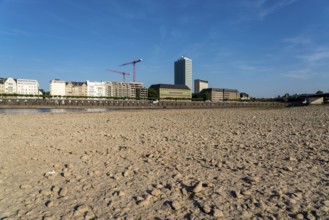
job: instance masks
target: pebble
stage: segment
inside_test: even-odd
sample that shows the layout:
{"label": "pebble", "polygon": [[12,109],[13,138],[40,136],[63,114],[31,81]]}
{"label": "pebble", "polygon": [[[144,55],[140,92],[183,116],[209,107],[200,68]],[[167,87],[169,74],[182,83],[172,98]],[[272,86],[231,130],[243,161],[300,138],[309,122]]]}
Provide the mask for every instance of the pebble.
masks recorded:
{"label": "pebble", "polygon": [[81,205],[75,210],[75,214],[79,215],[83,214],[88,211],[89,211],[89,208],[85,205]]}
{"label": "pebble", "polygon": [[246,191],[242,191],[241,193],[246,196],[251,196],[252,194],[252,192],[248,190],[244,190]]}
{"label": "pebble", "polygon": [[20,188],[23,189],[28,189],[33,187],[29,185],[28,185],[21,185]]}
{"label": "pebble", "polygon": [[172,205],[173,209],[178,210],[181,208],[181,204],[177,201],[176,200],[172,202]]}
{"label": "pebble", "polygon": [[218,209],[215,208],[213,211],[213,216],[216,217],[223,217],[224,215],[222,211]]}
{"label": "pebble", "polygon": [[155,190],[152,190],[151,195],[156,196],[162,195],[161,194],[161,190],[157,189],[153,189]]}
{"label": "pebble", "polygon": [[296,219],[302,220],[303,219],[304,219],[303,213],[302,215],[301,213],[296,215]]}
{"label": "pebble", "polygon": [[59,192],[59,196],[63,197],[67,195],[68,191],[69,190],[65,187],[61,188],[61,190]]}
{"label": "pebble", "polygon": [[319,209],[324,212],[329,212],[329,208],[327,206],[323,206]]}
{"label": "pebble", "polygon": [[125,196],[125,193],[123,191],[119,191],[118,196],[120,197]]}
{"label": "pebble", "polygon": [[204,205],[203,207],[203,211],[208,214],[209,213],[211,212],[211,208],[207,205]]}
{"label": "pebble", "polygon": [[329,200],[325,200],[321,202],[326,206],[329,207]]}
{"label": "pebble", "polygon": [[123,176],[125,177],[129,176],[130,172],[127,170],[123,172]]}
{"label": "pebble", "polygon": [[251,214],[251,213],[247,211],[243,211],[242,213],[242,217],[245,219],[250,219],[252,215]]}
{"label": "pebble", "polygon": [[155,187],[158,189],[161,189],[165,186],[162,184],[157,184]]}
{"label": "pebble", "polygon": [[48,196],[52,194],[53,193],[49,190],[42,190],[40,193],[45,196]]}
{"label": "pebble", "polygon": [[48,201],[44,204],[49,208],[53,207],[54,203],[55,202],[48,200],[50,201]]}
{"label": "pebble", "polygon": [[201,192],[203,188],[202,183],[201,181],[197,183],[194,187],[192,191],[195,193],[197,193]]}
{"label": "pebble", "polygon": [[150,201],[145,199],[145,200],[140,201],[138,204],[139,205],[143,207],[148,206],[150,203]]}

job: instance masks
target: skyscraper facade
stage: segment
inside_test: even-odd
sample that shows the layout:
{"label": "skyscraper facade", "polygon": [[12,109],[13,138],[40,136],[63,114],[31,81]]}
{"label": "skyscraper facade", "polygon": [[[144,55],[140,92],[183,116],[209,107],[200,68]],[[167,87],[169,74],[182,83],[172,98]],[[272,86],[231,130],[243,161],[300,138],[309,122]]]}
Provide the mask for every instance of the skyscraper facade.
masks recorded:
{"label": "skyscraper facade", "polygon": [[175,84],[178,85],[185,85],[189,87],[192,91],[192,60],[186,57],[183,56],[175,62],[175,71],[174,69],[175,75]]}

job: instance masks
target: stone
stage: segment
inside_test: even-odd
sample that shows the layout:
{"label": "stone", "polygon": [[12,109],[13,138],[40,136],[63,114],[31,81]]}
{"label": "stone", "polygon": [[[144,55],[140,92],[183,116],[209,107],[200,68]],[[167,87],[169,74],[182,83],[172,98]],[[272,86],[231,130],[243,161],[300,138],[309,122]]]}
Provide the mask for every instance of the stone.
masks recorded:
{"label": "stone", "polygon": [[123,172],[123,177],[128,177],[130,173],[129,170],[127,170]]}
{"label": "stone", "polygon": [[139,201],[138,205],[142,206],[143,207],[148,206],[150,203],[150,201],[145,199],[146,200]]}
{"label": "stone", "polygon": [[322,206],[321,205],[320,210],[324,212],[329,212],[329,208],[326,206]]}
{"label": "stone", "polygon": [[161,189],[165,186],[162,184],[157,184],[155,187],[158,189]]}
{"label": "stone", "polygon": [[321,204],[323,204],[328,207],[329,207],[329,200],[325,200],[321,202],[323,203]]}
{"label": "stone", "polygon": [[81,215],[89,211],[89,208],[85,205],[80,205],[80,207],[79,205],[75,211],[76,216],[77,215]]}
{"label": "stone", "polygon": [[48,201],[44,204],[49,208],[53,207],[54,206],[54,202],[49,200],[50,201]]}
{"label": "stone", "polygon": [[203,188],[202,183],[200,180],[195,186],[194,186],[192,191],[195,193],[197,193],[201,192]]}
{"label": "stone", "polygon": [[213,211],[213,216],[217,218],[222,217],[224,216],[223,212],[220,210],[215,208]]}
{"label": "stone", "polygon": [[241,192],[241,194],[247,196],[251,196],[252,194],[253,193],[249,190],[245,190]]}
{"label": "stone", "polygon": [[67,195],[68,191],[69,190],[65,187],[61,188],[61,190],[59,192],[59,196],[63,197]]}
{"label": "stone", "polygon": [[302,220],[303,219],[304,219],[303,213],[302,215],[301,213],[296,215],[296,219]]}
{"label": "stone", "polygon": [[53,193],[49,190],[43,190],[39,192],[41,193],[39,194],[45,195],[43,196],[48,196],[52,194]]}
{"label": "stone", "polygon": [[157,189],[153,189],[155,190],[152,190],[151,195],[156,196],[162,195],[161,194],[161,190]]}
{"label": "stone", "polygon": [[28,189],[32,188],[32,186],[24,184],[19,187],[22,189]]}
{"label": "stone", "polygon": [[203,207],[203,211],[208,214],[211,212],[211,208],[207,205],[204,205]]}
{"label": "stone", "polygon": [[118,196],[120,197],[125,196],[125,193],[123,191],[119,191]]}
{"label": "stone", "polygon": [[181,204],[177,201],[176,200],[172,202],[172,205],[173,209],[177,211],[178,210],[181,208]]}

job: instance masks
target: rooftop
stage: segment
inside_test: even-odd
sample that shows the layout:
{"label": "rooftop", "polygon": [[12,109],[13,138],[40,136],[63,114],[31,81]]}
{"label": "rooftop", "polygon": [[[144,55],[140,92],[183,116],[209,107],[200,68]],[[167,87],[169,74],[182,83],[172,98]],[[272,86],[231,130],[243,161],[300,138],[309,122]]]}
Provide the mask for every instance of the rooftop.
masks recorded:
{"label": "rooftop", "polygon": [[188,86],[184,85],[167,84],[166,84],[153,84],[155,85],[151,85],[150,88],[160,88],[175,89],[181,89],[190,90]]}

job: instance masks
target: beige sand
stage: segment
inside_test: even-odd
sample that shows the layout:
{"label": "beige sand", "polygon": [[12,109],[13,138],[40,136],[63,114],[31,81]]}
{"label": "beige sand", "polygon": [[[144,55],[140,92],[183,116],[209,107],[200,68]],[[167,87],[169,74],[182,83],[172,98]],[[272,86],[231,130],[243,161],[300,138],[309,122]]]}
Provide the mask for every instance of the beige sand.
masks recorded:
{"label": "beige sand", "polygon": [[325,219],[329,217],[329,107],[305,107],[269,110],[241,109],[187,110],[149,110],[100,113],[77,113],[57,114],[45,113],[21,115],[0,115],[1,126],[0,135],[0,218],[17,219],[217,219]]}

